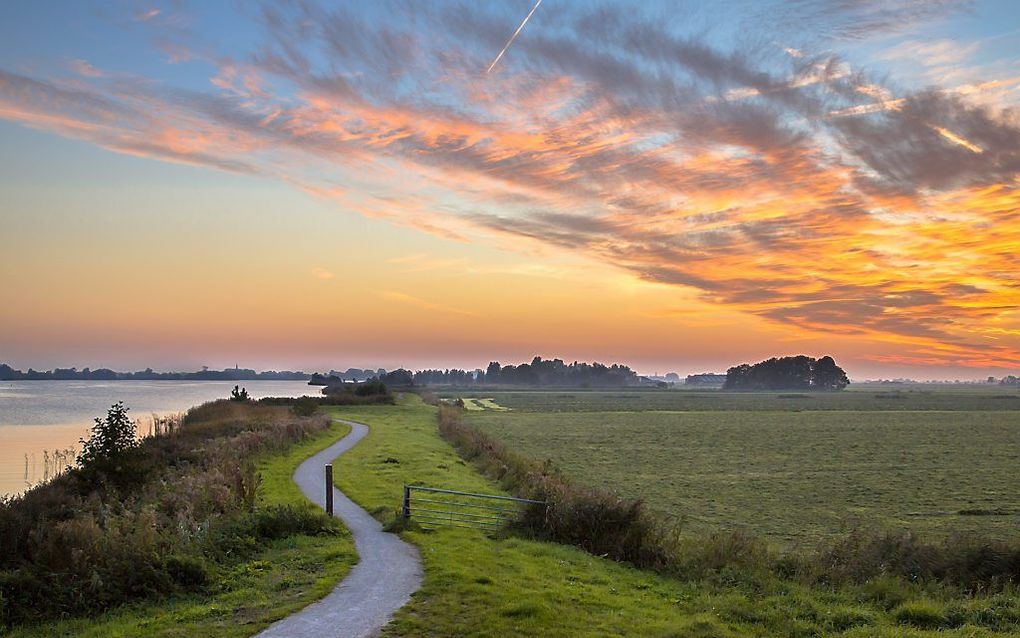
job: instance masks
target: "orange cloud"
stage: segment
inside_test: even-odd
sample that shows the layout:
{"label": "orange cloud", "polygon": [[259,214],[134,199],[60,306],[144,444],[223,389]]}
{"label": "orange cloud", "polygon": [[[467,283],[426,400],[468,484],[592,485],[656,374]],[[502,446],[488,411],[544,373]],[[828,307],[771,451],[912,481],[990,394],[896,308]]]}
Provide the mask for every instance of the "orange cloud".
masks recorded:
{"label": "orange cloud", "polygon": [[[836,61],[799,50],[782,56],[782,73],[693,40],[684,40],[653,24],[606,23],[607,41],[624,43],[625,56],[574,39],[536,36],[520,52],[530,63],[502,68],[498,79],[482,75],[458,46],[432,50],[407,33],[409,54],[390,36],[372,32],[349,42],[342,36],[364,26],[327,14],[273,20],[274,37],[284,43],[301,41],[299,33],[335,50],[337,68],[358,63],[377,73],[311,71],[313,63],[298,47],[269,46],[249,63],[219,59],[211,93],[173,92],[148,83],[111,83],[96,75],[82,87],[0,72],[0,116],[128,153],[278,178],[354,212],[466,242],[482,239],[520,252],[550,250],[580,253],[646,280],[675,287],[709,304],[813,335],[841,334],[896,351],[875,360],[941,362],[967,366],[1020,365],[1020,341],[1014,328],[1020,246],[1020,126],[1013,115],[964,102],[959,92],[934,90],[894,97],[891,90]],[[387,289],[379,298],[430,312],[473,315],[470,311]],[[419,255],[401,261],[405,273],[456,268],[464,262]],[[388,59],[347,59],[361,46],[374,51],[386,40]],[[469,16],[451,26],[451,39],[474,37]],[[269,90],[280,83],[291,87],[285,95]],[[403,82],[419,88],[416,93],[394,88]]]}

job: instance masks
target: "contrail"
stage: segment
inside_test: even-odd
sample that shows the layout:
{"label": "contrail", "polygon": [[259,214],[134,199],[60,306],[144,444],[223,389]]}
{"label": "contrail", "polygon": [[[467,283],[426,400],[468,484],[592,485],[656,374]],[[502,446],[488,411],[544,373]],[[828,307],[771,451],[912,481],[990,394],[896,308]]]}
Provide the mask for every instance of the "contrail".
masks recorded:
{"label": "contrail", "polygon": [[513,34],[509,39],[506,44],[487,69],[486,74],[490,73],[491,71],[510,47],[525,25],[540,4],[542,0],[537,0],[533,7]]}

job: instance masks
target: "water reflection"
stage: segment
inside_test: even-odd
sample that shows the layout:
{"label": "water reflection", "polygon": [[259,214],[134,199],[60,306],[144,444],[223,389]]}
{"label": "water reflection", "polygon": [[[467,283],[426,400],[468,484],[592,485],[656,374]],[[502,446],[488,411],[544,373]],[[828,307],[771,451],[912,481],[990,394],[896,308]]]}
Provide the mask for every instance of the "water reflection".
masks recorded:
{"label": "water reflection", "polygon": [[[24,491],[27,482],[32,483],[45,479],[48,455],[50,472],[54,471],[59,461],[53,457],[54,452],[72,447],[80,449],[78,441],[88,433],[95,417],[103,417],[112,403],[123,400],[133,419],[139,422],[141,436],[149,433],[153,415],[163,415],[183,411],[192,406],[229,395],[235,382],[127,381],[108,382],[68,381],[19,381],[0,383],[0,495]],[[319,389],[300,381],[251,381],[242,383],[251,397],[316,395]]]}

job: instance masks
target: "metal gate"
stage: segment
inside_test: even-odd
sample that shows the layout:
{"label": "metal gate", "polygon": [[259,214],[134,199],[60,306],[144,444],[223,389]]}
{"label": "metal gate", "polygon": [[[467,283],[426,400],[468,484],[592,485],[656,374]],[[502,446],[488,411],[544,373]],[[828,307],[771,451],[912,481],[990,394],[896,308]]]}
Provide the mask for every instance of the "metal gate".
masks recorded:
{"label": "metal gate", "polygon": [[424,527],[449,526],[494,530],[520,519],[526,508],[533,505],[545,506],[546,502],[505,496],[480,494],[405,484],[401,510],[404,520],[413,520]]}

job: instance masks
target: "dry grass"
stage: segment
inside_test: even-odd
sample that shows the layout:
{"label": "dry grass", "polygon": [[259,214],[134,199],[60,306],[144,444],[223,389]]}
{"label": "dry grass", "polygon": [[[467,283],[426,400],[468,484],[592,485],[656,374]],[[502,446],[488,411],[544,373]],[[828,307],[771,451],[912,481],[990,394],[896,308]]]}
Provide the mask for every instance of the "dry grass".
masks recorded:
{"label": "dry grass", "polygon": [[286,408],[221,400],[190,410],[180,423],[128,450],[98,471],[94,468],[73,469],[19,497],[0,500],[0,537],[5,545],[0,555],[0,625],[68,616],[94,614],[129,601],[204,589],[212,572],[257,551],[263,543],[290,533],[315,533],[333,530],[330,519],[288,507],[255,510],[259,479],[255,466],[258,456],[274,452],[330,426],[326,416],[299,418]]}

